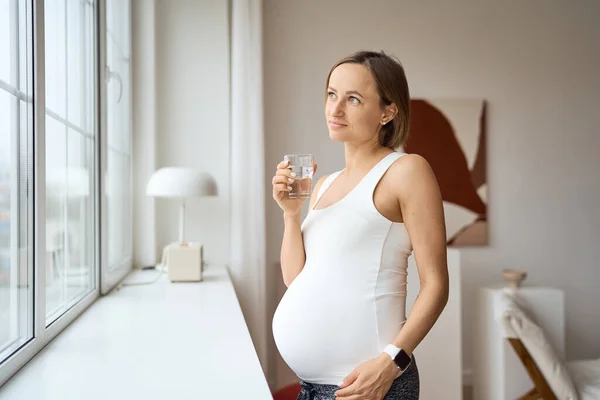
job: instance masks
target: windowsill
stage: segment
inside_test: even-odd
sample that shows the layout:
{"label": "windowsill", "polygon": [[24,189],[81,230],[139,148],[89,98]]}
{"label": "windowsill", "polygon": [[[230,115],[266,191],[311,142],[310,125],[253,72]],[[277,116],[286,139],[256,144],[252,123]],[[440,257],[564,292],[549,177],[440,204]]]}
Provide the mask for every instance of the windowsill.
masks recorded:
{"label": "windowsill", "polygon": [[[235,398],[272,399],[271,393],[261,367],[226,267],[209,265],[205,267],[202,282],[186,283],[170,283],[165,272],[157,283],[148,285],[123,287],[98,300],[50,343],[0,389],[0,399],[26,398],[39,399],[66,399],[74,398],[97,399],[129,399],[133,398],[156,399],[231,399]],[[157,271],[134,271],[126,281],[149,281],[155,278]]]}

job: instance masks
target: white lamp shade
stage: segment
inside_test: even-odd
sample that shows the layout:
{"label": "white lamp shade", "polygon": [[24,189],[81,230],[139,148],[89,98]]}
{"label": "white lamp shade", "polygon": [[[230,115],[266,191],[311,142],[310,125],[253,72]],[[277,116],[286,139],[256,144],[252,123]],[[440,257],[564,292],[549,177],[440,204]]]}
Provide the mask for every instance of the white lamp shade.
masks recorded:
{"label": "white lamp shade", "polygon": [[158,197],[174,197],[179,198],[211,196],[216,196],[218,192],[216,183],[212,176],[204,172],[199,172],[190,168],[178,167],[165,167],[154,172],[149,181],[146,189],[147,195]]}

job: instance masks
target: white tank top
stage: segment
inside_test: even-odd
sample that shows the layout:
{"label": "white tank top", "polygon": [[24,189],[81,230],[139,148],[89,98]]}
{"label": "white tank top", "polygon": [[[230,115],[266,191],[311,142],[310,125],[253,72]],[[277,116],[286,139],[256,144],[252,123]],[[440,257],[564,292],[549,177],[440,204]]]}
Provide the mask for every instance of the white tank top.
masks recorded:
{"label": "white tank top", "polygon": [[[404,224],[391,221],[379,213],[373,202],[374,189],[388,168],[405,153],[393,152],[379,161],[344,198],[326,208],[310,210],[301,226],[306,256],[304,267],[288,288],[275,311],[272,326],[275,343],[283,359],[301,380],[314,383],[340,385],[345,377],[358,365],[381,354],[386,345],[393,342],[405,322],[407,260],[412,250],[410,239]],[[338,171],[326,178],[317,194],[316,205],[323,194],[342,171]]]}

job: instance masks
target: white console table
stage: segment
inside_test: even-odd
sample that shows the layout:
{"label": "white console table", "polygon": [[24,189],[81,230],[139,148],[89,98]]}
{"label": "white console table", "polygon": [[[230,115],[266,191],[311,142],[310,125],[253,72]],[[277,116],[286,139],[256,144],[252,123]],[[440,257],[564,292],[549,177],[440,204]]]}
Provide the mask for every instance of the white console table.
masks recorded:
{"label": "white console table", "polygon": [[[474,340],[473,347],[474,361],[473,388],[474,400],[513,400],[520,397],[532,388],[533,384],[520,360],[508,342],[502,335],[501,328],[495,318],[499,308],[503,287],[479,288],[476,297],[476,311],[474,323]],[[517,290],[517,297],[526,307],[539,326],[543,329],[558,355],[564,358],[565,346],[565,334],[564,293],[559,289],[536,287],[522,287]]]}
{"label": "white console table", "polygon": [[[226,267],[209,265],[204,269],[202,282],[186,283],[170,283],[165,272],[157,283],[141,286],[126,286],[98,300],[50,343],[0,389],[0,400],[33,399],[87,399],[273,399],[261,367]],[[135,271],[127,280],[147,281],[155,278],[157,271]]]}
{"label": "white console table", "polygon": [[[449,279],[449,298],[445,308],[433,327],[414,352],[420,375],[420,400],[462,400],[462,345],[461,322],[461,284],[460,253],[459,249],[449,248],[447,252],[447,260]],[[407,284],[408,291],[406,308],[409,315],[420,289],[420,281],[414,255],[409,256]]]}

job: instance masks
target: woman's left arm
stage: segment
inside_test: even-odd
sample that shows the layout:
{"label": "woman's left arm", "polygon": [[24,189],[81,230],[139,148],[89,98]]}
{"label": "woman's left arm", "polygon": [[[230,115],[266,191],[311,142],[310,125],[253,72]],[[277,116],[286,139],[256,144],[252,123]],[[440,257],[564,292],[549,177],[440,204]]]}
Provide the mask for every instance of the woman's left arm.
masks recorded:
{"label": "woman's left arm", "polygon": [[[403,219],[411,240],[420,281],[420,291],[405,324],[396,337],[393,344],[402,349],[410,355],[431,329],[442,312],[448,300],[449,286],[447,264],[445,221],[441,195],[437,180],[428,162],[420,155],[412,154],[403,157],[390,168],[388,174],[393,174],[394,181],[398,182],[396,193]],[[381,399],[385,396],[398,372],[396,365],[388,354],[383,353],[378,357],[359,365],[344,381],[336,393],[336,398],[352,400],[366,398]]]}
{"label": "woman's left arm", "polygon": [[403,168],[397,168],[399,177],[398,196],[404,222],[410,237],[420,281],[420,291],[405,324],[397,336],[394,344],[410,355],[431,329],[442,312],[447,302],[449,293],[449,282],[447,266],[446,235],[444,213],[440,190],[435,176],[428,162],[422,156],[411,154],[402,158],[399,162],[404,162]]}

